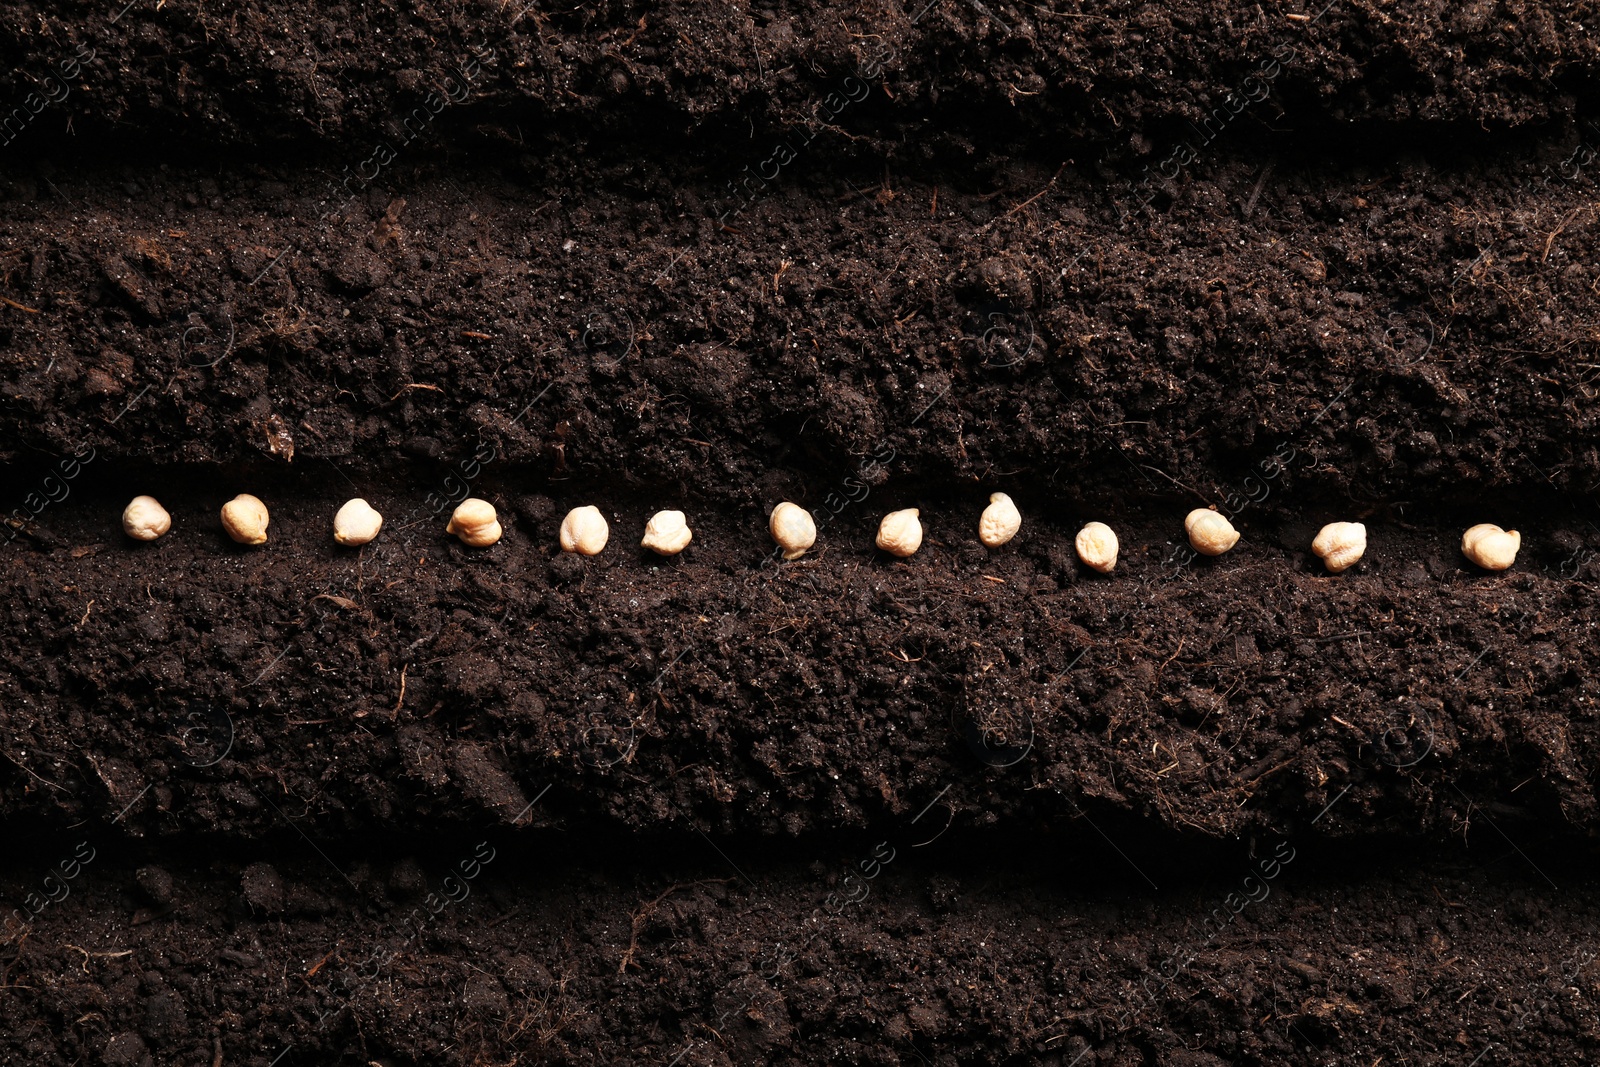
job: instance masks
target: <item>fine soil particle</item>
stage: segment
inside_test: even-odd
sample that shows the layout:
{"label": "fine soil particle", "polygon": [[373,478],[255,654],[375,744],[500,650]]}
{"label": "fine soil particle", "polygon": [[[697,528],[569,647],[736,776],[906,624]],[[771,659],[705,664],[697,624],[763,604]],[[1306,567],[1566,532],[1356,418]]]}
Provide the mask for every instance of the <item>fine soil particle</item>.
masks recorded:
{"label": "fine soil particle", "polygon": [[[0,791],[10,859],[0,867],[0,1063],[202,1065],[815,1062],[1136,1064],[1585,1062],[1595,1055],[1593,889],[1581,873],[1598,828],[1600,499],[1595,47],[1581,11],[1518,5],[1104,5],[1093,12],[952,0],[907,8],[442,5],[16,5],[0,21]],[[1515,568],[1487,574],[1461,557],[1460,532],[1483,521],[1523,532]],[[1368,525],[1367,557],[1334,577],[1308,551],[1318,527],[1339,519]],[[775,558],[765,517],[783,499],[815,513],[818,545],[794,563]],[[499,508],[504,539],[474,550],[443,533],[453,503],[472,494]],[[561,516],[590,503],[612,524],[606,553],[583,559],[557,551]],[[241,491],[267,501],[269,542],[249,549],[222,534],[217,509]],[[1215,505],[1244,537],[1215,560],[1186,550],[1182,515]],[[899,561],[871,547],[882,514],[914,506],[927,529],[921,552]],[[332,543],[331,515],[358,495],[386,516],[380,538],[358,551]],[[638,547],[645,520],[662,507],[686,511],[695,540],[673,560]],[[117,516],[135,493],[156,495],[175,520],[157,543],[126,540]],[[1009,492],[1025,517],[1016,541],[985,550],[975,523],[992,491]],[[1122,553],[1110,576],[1079,564],[1072,537],[1090,519],[1115,527]]]}

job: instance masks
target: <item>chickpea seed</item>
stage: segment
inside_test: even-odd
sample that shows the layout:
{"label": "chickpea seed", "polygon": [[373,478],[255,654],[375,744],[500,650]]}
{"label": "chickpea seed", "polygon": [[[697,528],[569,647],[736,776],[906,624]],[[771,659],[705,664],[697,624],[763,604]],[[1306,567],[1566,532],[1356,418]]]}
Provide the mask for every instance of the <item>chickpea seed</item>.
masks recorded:
{"label": "chickpea seed", "polygon": [[774,540],[783,550],[783,559],[792,561],[799,558],[814,545],[817,533],[815,523],[809,512],[795,504],[785,501],[775,506],[769,517],[769,530]]}
{"label": "chickpea seed", "polygon": [[446,528],[446,532],[455,535],[465,544],[472,547],[485,547],[495,544],[503,533],[493,504],[480,498],[467,498],[457,506]]}
{"label": "chickpea seed", "polygon": [[1218,556],[1228,551],[1238,542],[1240,535],[1227,518],[1212,508],[1192,510],[1186,517],[1185,524],[1191,546],[1198,552],[1210,556]]}
{"label": "chickpea seed", "polygon": [[564,519],[559,530],[560,548],[565,552],[574,552],[588,556],[597,555],[603,550],[609,540],[609,526],[598,508],[594,506],[583,506],[571,510]]}
{"label": "chickpea seed", "polygon": [[1116,565],[1119,549],[1119,541],[1114,531],[1105,524],[1097,521],[1088,523],[1076,536],[1075,546],[1078,557],[1087,566],[1101,573],[1110,573]]}
{"label": "chickpea seed", "polygon": [[648,522],[641,545],[663,556],[674,556],[683,551],[692,540],[692,532],[687,525],[683,511],[665,510],[657,513]]}
{"label": "chickpea seed", "polygon": [[171,526],[171,516],[154,497],[141,495],[134,498],[127,506],[122,515],[122,526],[127,536],[141,541],[153,541],[167,533]]}
{"label": "chickpea seed", "polygon": [[258,545],[266,543],[269,515],[266,506],[259,498],[249,494],[240,494],[225,504],[221,510],[221,521],[226,532],[237,544]]}
{"label": "chickpea seed", "polygon": [[1323,560],[1328,572],[1337,573],[1347,569],[1361,559],[1367,546],[1367,532],[1363,523],[1336,522],[1323,526],[1312,542],[1312,552]]}
{"label": "chickpea seed", "polygon": [[1016,535],[1021,526],[1021,514],[1008,494],[996,492],[990,496],[990,502],[981,515],[978,530],[979,539],[986,547],[995,548],[1004,545]]}
{"label": "chickpea seed", "polygon": [[333,521],[334,537],[338,544],[348,546],[359,546],[367,544],[377,536],[382,526],[382,516],[363,498],[354,498],[345,503],[336,514]]}
{"label": "chickpea seed", "polygon": [[1462,550],[1469,560],[1487,570],[1501,571],[1512,566],[1520,546],[1520,533],[1514,530],[1508,532],[1495,524],[1479,524],[1467,529],[1462,540]]}
{"label": "chickpea seed", "polygon": [[877,547],[898,557],[905,558],[911,556],[919,549],[923,539],[923,532],[918,509],[905,509],[889,513],[882,519],[876,539]]}

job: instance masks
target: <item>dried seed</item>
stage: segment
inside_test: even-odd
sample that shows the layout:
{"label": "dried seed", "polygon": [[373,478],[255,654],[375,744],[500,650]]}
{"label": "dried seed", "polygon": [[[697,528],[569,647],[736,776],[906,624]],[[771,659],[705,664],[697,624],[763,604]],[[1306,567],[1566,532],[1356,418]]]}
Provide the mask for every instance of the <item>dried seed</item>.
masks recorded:
{"label": "dried seed", "polygon": [[168,532],[171,526],[171,516],[154,497],[142,495],[134,498],[127,506],[122,515],[122,526],[128,537],[143,541],[153,541]]}
{"label": "dried seed", "polygon": [[1087,566],[1101,573],[1110,573],[1114,568],[1118,558],[1119,542],[1115,532],[1105,524],[1097,521],[1088,523],[1076,536],[1075,546],[1078,557]]}
{"label": "dried seed", "polygon": [[990,496],[990,502],[981,515],[978,530],[979,539],[986,547],[995,548],[1005,544],[1018,533],[1021,523],[1021,514],[1008,494],[996,492]]}
{"label": "dried seed", "polygon": [[1239,540],[1240,534],[1226,518],[1212,508],[1192,510],[1186,517],[1185,526],[1191,546],[1198,552],[1211,556],[1218,556],[1230,550]]}
{"label": "dried seed", "polygon": [[923,532],[918,509],[905,509],[889,513],[882,519],[876,539],[877,547],[898,557],[905,558],[911,556],[919,549],[923,539]]}
{"label": "dried seed", "polygon": [[583,506],[571,510],[565,517],[559,529],[559,540],[562,551],[592,556],[599,554],[607,544],[609,537],[609,525],[596,506]]}
{"label": "dried seed", "polygon": [[269,517],[265,504],[258,498],[249,494],[240,494],[224,505],[221,510],[221,522],[228,535],[238,544],[258,545],[266,542]]}
{"label": "dried seed", "polygon": [[339,544],[347,546],[358,546],[367,544],[377,536],[382,526],[382,516],[363,498],[354,498],[345,503],[336,514],[333,521],[334,537]]}
{"label": "dried seed", "polygon": [[1468,559],[1487,570],[1504,570],[1512,566],[1520,546],[1520,534],[1515,530],[1507,531],[1494,524],[1479,524],[1467,529],[1462,540],[1462,550]]}
{"label": "dried seed", "polygon": [[1323,560],[1329,572],[1338,573],[1348,568],[1361,559],[1367,546],[1367,532],[1363,523],[1335,522],[1324,526],[1312,542],[1312,552]]}
{"label": "dried seed", "polygon": [[796,560],[815,544],[817,530],[813,518],[806,510],[786,500],[775,507],[769,517],[769,530],[775,542],[784,550],[783,555],[784,560]]}
{"label": "dried seed", "polygon": [[683,551],[692,540],[692,532],[687,525],[683,511],[665,510],[657,513],[648,522],[641,545],[663,556],[673,556]]}
{"label": "dried seed", "polygon": [[495,544],[503,534],[494,505],[480,498],[467,498],[456,507],[446,528],[446,532],[457,536],[463,543],[473,547],[485,547]]}

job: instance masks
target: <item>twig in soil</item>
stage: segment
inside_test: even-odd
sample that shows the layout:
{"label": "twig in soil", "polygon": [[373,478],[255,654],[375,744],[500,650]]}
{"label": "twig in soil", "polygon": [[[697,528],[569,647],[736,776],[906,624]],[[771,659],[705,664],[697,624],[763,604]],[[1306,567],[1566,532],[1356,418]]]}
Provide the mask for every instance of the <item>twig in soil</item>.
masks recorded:
{"label": "twig in soil", "polygon": [[78,946],[67,943],[63,943],[65,947],[73,949],[83,954],[84,959],[81,965],[84,973],[88,974],[88,962],[91,957],[102,958],[122,958],[133,955],[133,950],[124,950],[112,952],[90,952]]}
{"label": "twig in soil", "polygon": [[17,766],[30,776],[42,784],[71,795],[70,791],[59,785],[44,779],[6,752],[0,752],[0,756],[4,756],[7,760]]}
{"label": "twig in soil", "polygon": [[1350,638],[1371,635],[1373,631],[1355,631],[1347,633],[1318,639],[1318,643],[1326,643]]}
{"label": "twig in soil", "polygon": [[[1181,766],[1181,761],[1175,758],[1173,762],[1155,772],[1156,777],[1160,778],[1171,771],[1176,769]],[[1157,741],[1152,744],[1152,756],[1156,756],[1158,748],[1166,747],[1162,741]],[[1177,756],[1169,747],[1168,751],[1170,755]]]}
{"label": "twig in soil", "polygon": [[43,313],[38,309],[28,307],[13,300],[7,297],[0,296],[0,301],[8,306],[27,313],[38,314]]}
{"label": "twig in soil", "polygon": [[1147,464],[1140,464],[1139,466],[1146,470],[1150,470],[1166,479],[1175,485],[1188,491],[1196,496],[1199,500],[1206,500],[1207,498],[1191,487],[1177,479],[1167,474],[1158,468]]}
{"label": "twig in soil", "polygon": [[305,977],[308,978],[314,977],[317,972],[338,952],[338,945],[322,958],[307,971]]}
{"label": "twig in soil", "polygon": [[1548,235],[1540,262],[1548,261],[1554,239],[1558,236],[1585,205],[1580,205],[1567,214],[1554,230]]}
{"label": "twig in soil", "polygon": [[1298,760],[1298,755],[1277,765],[1266,769],[1250,781],[1252,785],[1260,782],[1271,775],[1289,767],[1294,765]]}
{"label": "twig in soil", "polygon": [[398,392],[389,398],[385,403],[391,403],[402,395],[407,391],[413,389],[424,389],[444,393],[443,389],[435,385],[423,383],[409,383],[401,388]]}
{"label": "twig in soil", "polygon": [[1043,189],[1026,200],[1010,209],[997,218],[979,228],[979,232],[984,232],[996,222],[1009,217],[1023,210],[1042,197],[1053,187],[1068,163],[1064,162]]}
{"label": "twig in soil", "polygon": [[395,706],[393,710],[397,712],[399,711],[404,699],[406,688],[406,674],[409,665],[407,664],[402,666],[399,695]]}
{"label": "twig in soil", "polygon": [[634,963],[633,958],[636,952],[640,925],[651,915],[659,904],[674,892],[695,883],[679,883],[669,887],[655,899],[641,906],[631,917],[631,934],[629,947],[624,954],[617,973],[620,975],[624,974],[627,966]]}

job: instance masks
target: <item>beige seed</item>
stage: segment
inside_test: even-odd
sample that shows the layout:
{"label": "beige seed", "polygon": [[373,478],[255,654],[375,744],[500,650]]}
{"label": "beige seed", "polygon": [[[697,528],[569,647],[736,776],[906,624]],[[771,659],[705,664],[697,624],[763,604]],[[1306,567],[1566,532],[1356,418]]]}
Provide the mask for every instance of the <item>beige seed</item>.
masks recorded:
{"label": "beige seed", "polygon": [[919,549],[923,539],[923,532],[918,509],[905,509],[889,513],[882,519],[876,539],[877,547],[898,557],[905,558],[911,556]]}
{"label": "beige seed", "polygon": [[1487,570],[1504,570],[1512,566],[1520,546],[1520,535],[1516,530],[1506,531],[1494,524],[1479,524],[1467,529],[1462,540],[1462,550],[1469,560]]}
{"label": "beige seed", "polygon": [[774,540],[783,550],[783,559],[796,560],[815,544],[817,531],[813,518],[806,510],[786,500],[775,507],[769,517],[769,530]]}
{"label": "beige seed", "polygon": [[142,495],[134,498],[127,506],[122,515],[122,526],[127,536],[142,541],[153,541],[167,533],[171,526],[171,516],[154,497]]}
{"label": "beige seed", "polygon": [[1015,536],[1020,529],[1021,521],[1020,513],[1008,494],[996,492],[990,496],[990,502],[981,515],[978,530],[979,539],[986,547],[995,548],[1005,544]]}
{"label": "beige seed", "polygon": [[237,543],[253,545],[266,543],[269,518],[267,508],[259,498],[248,494],[240,494],[225,504],[221,510],[221,521],[226,532]]}
{"label": "beige seed", "polygon": [[485,547],[495,544],[503,534],[494,505],[480,498],[467,498],[457,506],[446,528],[447,533],[456,535],[464,544],[474,547]]}
{"label": "beige seed", "polygon": [[378,535],[382,525],[382,516],[363,498],[355,498],[346,502],[335,515],[333,522],[334,537],[337,543],[346,546],[360,546],[369,543]]}
{"label": "beige seed", "polygon": [[1101,573],[1110,573],[1114,568],[1118,557],[1119,541],[1114,531],[1105,524],[1097,521],[1088,523],[1076,536],[1075,543],[1077,555],[1084,564]]}
{"label": "beige seed", "polygon": [[1233,548],[1241,536],[1228,519],[1213,509],[1195,509],[1186,516],[1185,525],[1191,546],[1198,552],[1211,556],[1218,556]]}
{"label": "beige seed", "polygon": [[1323,526],[1312,542],[1312,552],[1324,561],[1327,570],[1333,573],[1341,572],[1353,565],[1363,557],[1367,544],[1367,532],[1363,523],[1337,522]]}
{"label": "beige seed", "polygon": [[641,545],[663,556],[673,556],[683,551],[692,540],[692,532],[687,525],[683,511],[665,510],[657,513],[648,522]]}
{"label": "beige seed", "polygon": [[560,527],[559,538],[561,549],[566,552],[574,552],[588,556],[597,555],[603,550],[609,540],[609,526],[598,508],[594,506],[583,506],[571,510],[565,517]]}

